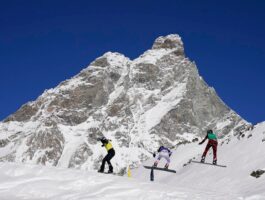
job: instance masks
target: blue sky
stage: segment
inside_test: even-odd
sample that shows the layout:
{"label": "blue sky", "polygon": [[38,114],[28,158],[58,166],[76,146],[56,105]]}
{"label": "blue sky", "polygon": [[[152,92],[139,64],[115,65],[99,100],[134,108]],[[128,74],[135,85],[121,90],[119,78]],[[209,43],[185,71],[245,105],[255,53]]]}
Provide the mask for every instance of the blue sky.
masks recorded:
{"label": "blue sky", "polygon": [[0,106],[0,119],[3,119],[18,109],[22,104],[35,99],[46,89],[54,87],[62,81],[76,74],[96,58],[100,56],[107,51],[116,51],[124,54],[131,59],[135,58],[151,47],[153,42],[158,36],[177,33],[182,37],[185,47],[186,55],[197,64],[200,73],[209,85],[214,87],[225,103],[247,120],[253,123],[265,121],[265,24],[265,1],[255,0],[224,0],[220,1],[210,0],[199,1],[195,0],[138,0],[78,1],[36,0],[4,1],[0,0],[0,85],[1,89]]}

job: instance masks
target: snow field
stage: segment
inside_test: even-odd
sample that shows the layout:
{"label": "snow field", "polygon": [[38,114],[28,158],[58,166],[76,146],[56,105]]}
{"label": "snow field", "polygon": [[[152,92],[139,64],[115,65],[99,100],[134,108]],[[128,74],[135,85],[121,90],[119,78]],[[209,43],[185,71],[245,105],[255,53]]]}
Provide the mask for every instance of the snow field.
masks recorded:
{"label": "snow field", "polygon": [[[245,132],[245,137],[242,138],[234,137],[229,141],[227,137],[225,141],[221,146],[222,141],[219,141],[218,158],[218,163],[227,165],[227,168],[223,168],[214,166],[187,162],[191,159],[199,160],[201,154],[206,144],[200,145],[197,143],[192,143],[180,146],[173,152],[170,168],[176,170],[177,174],[161,171],[155,171],[155,182],[149,182],[150,170],[140,167],[137,169],[131,170],[132,178],[115,176],[108,174],[99,174],[94,171],[88,171],[55,167],[46,167],[34,165],[17,163],[0,163],[0,200],[84,200],[91,199],[99,200],[103,199],[118,200],[133,200],[137,199],[144,200],[216,200],[265,200],[265,192],[264,187],[265,179],[264,175],[257,179],[249,175],[252,171],[265,168],[264,152],[265,148],[264,138],[265,122],[256,126],[253,131]],[[206,162],[212,162],[212,155],[209,151]],[[152,159],[145,162],[144,165],[152,165],[154,160]],[[158,166],[164,166],[162,159]]]}
{"label": "snow field", "polygon": [[[217,194],[231,194],[231,200],[236,197],[242,199],[256,199],[265,200],[265,175],[257,179],[250,176],[251,172],[265,167],[265,142],[263,142],[265,127],[265,122],[257,125],[255,129],[244,133],[246,135],[242,138],[234,137],[228,142],[228,140],[221,145],[222,141],[219,141],[218,150],[218,164],[227,165],[227,168],[223,168],[215,166],[192,163],[187,163],[191,159],[200,160],[201,155],[206,145],[206,141],[203,145],[198,145],[198,143],[192,143],[181,146],[174,151],[171,160],[170,168],[177,170],[177,174],[173,175],[170,173],[155,171],[155,182],[159,183],[163,183],[177,187],[189,188],[193,190],[198,190],[211,191]],[[133,170],[132,174],[136,179],[143,180],[149,180],[150,171],[140,167],[139,169]],[[206,158],[206,162],[212,162],[213,157],[211,148]],[[143,164],[146,165],[152,165],[155,160],[149,160]],[[161,160],[159,166],[163,167],[166,162]],[[183,167],[184,163],[187,165]]]}

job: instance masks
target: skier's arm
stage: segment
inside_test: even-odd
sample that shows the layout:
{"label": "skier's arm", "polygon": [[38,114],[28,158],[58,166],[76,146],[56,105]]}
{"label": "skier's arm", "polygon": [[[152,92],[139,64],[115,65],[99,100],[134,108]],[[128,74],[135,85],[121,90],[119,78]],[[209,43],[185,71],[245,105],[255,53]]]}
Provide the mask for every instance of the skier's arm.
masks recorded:
{"label": "skier's arm", "polygon": [[153,157],[156,157],[156,153],[159,153],[160,151],[160,146],[157,151],[153,153]]}
{"label": "skier's arm", "polygon": [[199,145],[203,144],[206,140],[207,138],[207,134],[204,139],[199,143]]}
{"label": "skier's arm", "polygon": [[105,145],[106,144],[102,141],[100,142],[102,143],[101,147],[104,147]]}

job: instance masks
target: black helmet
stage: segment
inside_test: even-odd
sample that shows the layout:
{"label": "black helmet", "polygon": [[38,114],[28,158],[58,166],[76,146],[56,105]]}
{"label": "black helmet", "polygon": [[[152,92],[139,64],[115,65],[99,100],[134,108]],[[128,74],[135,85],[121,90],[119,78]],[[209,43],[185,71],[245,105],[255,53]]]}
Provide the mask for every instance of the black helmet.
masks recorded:
{"label": "black helmet", "polygon": [[213,133],[213,130],[209,129],[211,130],[207,130],[207,134]]}
{"label": "black helmet", "polygon": [[103,143],[107,143],[109,141],[104,137],[103,137],[99,140]]}

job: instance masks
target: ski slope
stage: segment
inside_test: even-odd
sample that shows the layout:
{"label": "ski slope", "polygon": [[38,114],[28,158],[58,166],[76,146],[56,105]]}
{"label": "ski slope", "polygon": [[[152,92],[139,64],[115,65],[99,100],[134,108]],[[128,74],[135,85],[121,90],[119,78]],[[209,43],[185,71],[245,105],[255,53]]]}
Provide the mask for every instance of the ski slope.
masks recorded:
{"label": "ski slope", "polygon": [[[200,200],[211,199],[222,200],[223,197],[210,191],[192,190],[188,188],[175,187],[174,185],[170,186],[166,184],[152,183],[144,181],[140,181],[132,178],[124,177],[120,177],[108,174],[99,174],[95,172],[90,172],[78,170],[39,166],[33,165],[26,165],[15,163],[0,163],[0,199],[4,200],[83,200],[93,199],[94,200],[157,200],[180,200],[193,199]],[[230,194],[226,194],[225,197],[230,198]]]}
{"label": "ski slope", "polygon": [[[251,172],[260,169],[265,169],[265,123],[261,123],[256,126],[254,130],[250,131],[244,133],[245,137],[227,137],[224,143],[221,145],[222,141],[219,141],[218,152],[218,164],[228,165],[226,168],[195,163],[188,163],[189,159],[199,160],[206,145],[206,141],[203,145],[198,145],[198,143],[187,144],[178,148],[178,149],[173,152],[170,168],[177,170],[176,174],[158,171],[154,171],[155,181],[157,183],[164,183],[171,186],[188,188],[192,190],[197,190],[210,191],[218,194],[230,194],[231,200],[236,198],[252,200],[257,199],[265,200],[265,175],[264,175],[257,179],[250,176]],[[133,171],[133,176],[139,180],[149,180],[150,174],[150,170],[149,171],[142,167]],[[206,162],[212,162],[213,156],[210,149],[206,158]],[[143,164],[146,165],[152,165],[154,160],[150,160]],[[165,162],[161,161],[158,166],[163,167]],[[222,199],[227,200],[227,197]]]}
{"label": "ski slope", "polygon": [[[116,176],[108,174],[100,174],[94,171],[85,171],[73,169],[68,169],[56,167],[47,167],[27,164],[15,163],[0,163],[0,200],[86,200],[90,199],[97,200],[139,200],[227,200],[265,200],[265,174],[257,179],[250,176],[251,172],[258,169],[265,169],[265,122],[256,126],[253,131],[245,132],[245,137],[231,137],[231,141],[228,136],[223,145],[219,145],[218,158],[218,163],[227,165],[227,168],[218,167],[186,162],[193,158],[198,159],[206,144],[200,145],[196,143],[188,144],[181,146],[173,152],[170,168],[174,169],[178,172],[175,174],[162,171],[155,171],[155,181],[150,183],[149,179],[150,171],[142,167],[132,170],[132,178]],[[205,161],[211,162],[212,155],[209,155]],[[149,160],[144,165],[151,165],[154,160]],[[161,160],[160,167],[164,164]]]}

